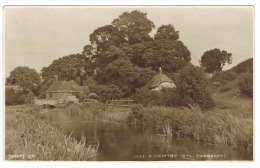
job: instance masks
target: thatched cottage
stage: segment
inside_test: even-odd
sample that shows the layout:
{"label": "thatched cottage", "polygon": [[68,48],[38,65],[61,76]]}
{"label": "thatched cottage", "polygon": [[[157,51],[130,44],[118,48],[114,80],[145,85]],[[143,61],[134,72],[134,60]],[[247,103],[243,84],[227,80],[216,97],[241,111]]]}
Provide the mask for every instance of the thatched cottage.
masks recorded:
{"label": "thatched cottage", "polygon": [[88,86],[79,86],[76,82],[72,80],[68,81],[64,80],[58,81],[58,80],[52,84],[48,89],[46,92],[46,99],[61,99],[67,101],[75,102],[79,102],[79,98],[82,96],[87,95],[87,94],[89,91]]}
{"label": "thatched cottage", "polygon": [[159,91],[163,89],[164,88],[175,88],[176,86],[173,81],[169,77],[162,73],[162,69],[160,67],[159,70],[158,74],[153,77],[146,85],[147,88],[151,90]]}

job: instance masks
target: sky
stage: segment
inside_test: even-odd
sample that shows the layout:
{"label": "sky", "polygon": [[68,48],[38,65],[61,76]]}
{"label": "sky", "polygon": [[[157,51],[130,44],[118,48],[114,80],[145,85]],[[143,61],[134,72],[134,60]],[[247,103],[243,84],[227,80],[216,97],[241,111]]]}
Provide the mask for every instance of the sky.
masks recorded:
{"label": "sky", "polygon": [[198,61],[205,51],[217,48],[232,53],[233,61],[232,65],[225,65],[224,70],[228,69],[249,58],[254,57],[254,8],[251,6],[178,6],[140,6],[126,7],[122,6],[110,7],[106,6],[102,7],[78,6],[64,7],[51,6],[25,7],[27,6],[13,7],[8,6],[4,8],[4,22],[3,26],[4,38],[4,43],[5,76],[8,77],[11,71],[18,66],[27,66],[34,69],[39,73],[42,68],[51,64],[54,60],[70,54],[81,53],[85,45],[90,44],[89,39],[89,35],[97,28],[109,24],[125,11],[139,10],[147,13],[147,18],[151,20],[155,25],[154,34],[159,26],[169,24],[174,25],[176,31],[180,31],[180,39],[187,47],[191,53],[191,62],[195,65],[199,65]]}

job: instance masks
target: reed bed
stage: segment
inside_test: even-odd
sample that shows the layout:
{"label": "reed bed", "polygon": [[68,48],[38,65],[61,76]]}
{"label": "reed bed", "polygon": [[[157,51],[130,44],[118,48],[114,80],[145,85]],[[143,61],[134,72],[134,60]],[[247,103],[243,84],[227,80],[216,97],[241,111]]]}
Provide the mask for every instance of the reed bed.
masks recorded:
{"label": "reed bed", "polygon": [[86,104],[82,105],[76,104],[72,104],[65,108],[56,109],[56,108],[52,109],[42,110],[36,115],[42,118],[45,118],[49,120],[53,120],[51,117],[55,116],[52,114],[56,115],[55,119],[56,121],[60,120],[62,121],[66,121],[74,119],[93,120],[103,120],[115,122],[121,122],[126,123],[128,117],[131,112],[130,108],[114,107],[104,105],[106,104],[100,103],[94,103],[90,104]]}
{"label": "reed bed", "polygon": [[[88,160],[95,160],[97,151],[98,149],[98,145],[92,146],[85,146],[85,139],[78,141],[70,136],[72,135],[66,136],[62,131],[62,130],[54,126],[45,120],[40,119],[26,112],[8,111],[7,109],[6,116],[6,125],[5,129],[6,134],[5,139],[5,152],[6,160],[18,159],[19,160],[44,160],[51,161],[60,160],[64,161],[69,160],[69,161]],[[11,156],[24,156],[22,157],[13,157]],[[31,156],[29,157],[23,157],[25,156]]]}
{"label": "reed bed", "polygon": [[175,139],[189,138],[215,145],[222,146],[231,146],[237,148],[245,149],[252,148],[253,144],[253,138],[252,123],[245,122],[241,115],[232,113],[228,110],[223,110],[215,109],[211,111],[203,111],[197,106],[191,106],[188,108],[177,108],[157,107],[137,108],[133,108],[131,113],[128,118],[128,123],[137,125],[141,126],[145,129],[153,133],[157,133],[167,135],[169,136],[174,135]]}

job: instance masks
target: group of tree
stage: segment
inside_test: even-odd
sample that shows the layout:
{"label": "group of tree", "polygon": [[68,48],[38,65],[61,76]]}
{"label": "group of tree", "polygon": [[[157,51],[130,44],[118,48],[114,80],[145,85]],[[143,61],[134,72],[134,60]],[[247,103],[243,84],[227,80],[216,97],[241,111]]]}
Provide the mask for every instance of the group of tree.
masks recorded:
{"label": "group of tree", "polygon": [[187,107],[190,105],[196,104],[202,108],[200,109],[208,109],[214,107],[215,104],[209,93],[207,89],[208,81],[205,75],[204,70],[200,67],[196,67],[191,64],[189,64],[178,71],[178,73],[175,78],[176,88],[168,89],[164,89],[160,92],[150,90],[144,87],[140,89],[133,95],[133,99],[137,102],[139,102],[145,105],[161,105],[168,106],[181,107],[185,106]]}
{"label": "group of tree", "polygon": [[6,96],[5,97],[7,106],[8,105],[12,105],[28,103],[31,101],[31,98],[40,93],[39,90],[41,85],[41,81],[40,76],[37,72],[37,71],[28,67],[17,67],[10,73],[10,77],[6,78],[6,85],[14,86],[18,86],[18,89],[11,88],[7,89],[5,89]]}
{"label": "group of tree", "polygon": [[[201,68],[195,67],[191,65],[190,51],[188,49],[179,38],[179,31],[176,31],[173,24],[163,25],[158,28],[156,33],[152,36],[152,31],[155,27],[154,23],[147,18],[147,14],[136,10],[131,12],[125,12],[111,22],[111,24],[99,27],[90,34],[89,39],[91,44],[84,46],[82,53],[68,55],[53,61],[49,66],[42,68],[40,76],[36,71],[26,67],[18,67],[10,73],[10,77],[7,78],[7,83],[16,84],[20,86],[26,91],[30,92],[37,96],[45,97],[45,92],[50,85],[54,82],[54,75],[58,75],[60,80],[74,80],[81,85],[89,85],[91,91],[95,92],[103,96],[104,99],[113,99],[132,96],[135,92],[140,92],[140,88],[143,86],[156,74],[159,67],[162,67],[164,73],[170,77],[177,76],[177,90],[173,94],[186,103],[196,103],[202,106],[211,106],[211,102],[199,102],[206,100],[211,101],[209,94],[205,90],[204,78],[201,77],[202,73]],[[200,62],[202,68],[207,72],[212,72],[221,71],[223,67],[226,63],[231,63],[231,58],[232,54],[224,50],[214,49],[205,52],[202,56]],[[179,101],[178,104],[186,104]],[[168,104],[174,104],[173,102]],[[41,75],[42,81],[40,80]]]}

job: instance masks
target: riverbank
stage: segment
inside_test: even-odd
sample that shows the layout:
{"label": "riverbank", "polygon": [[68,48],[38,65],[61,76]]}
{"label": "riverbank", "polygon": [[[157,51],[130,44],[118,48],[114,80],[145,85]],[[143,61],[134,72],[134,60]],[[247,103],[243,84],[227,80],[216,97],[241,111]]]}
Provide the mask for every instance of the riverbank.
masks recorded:
{"label": "riverbank", "polygon": [[202,111],[199,107],[195,106],[190,106],[190,108],[178,108],[156,107],[151,107],[143,108],[138,106],[133,108],[131,113],[128,119],[128,123],[138,125],[151,132],[171,137],[174,137],[178,140],[186,138],[192,139],[213,145],[220,146],[229,146],[245,150],[253,148],[253,126],[252,119],[247,119],[247,122],[245,122],[244,115],[233,111],[225,110],[215,109],[211,111]]}
{"label": "riverbank", "polygon": [[[39,120],[46,120],[52,123],[58,123],[55,125],[59,125],[59,122],[65,123],[69,123],[77,121],[83,122],[92,121],[107,121],[113,123],[124,123],[139,129],[139,128],[151,135],[157,135],[167,147],[172,141],[184,141],[189,139],[193,142],[199,142],[220,147],[232,147],[236,149],[247,150],[249,153],[253,148],[253,127],[252,118],[247,118],[248,115],[243,113],[226,109],[214,109],[210,111],[202,111],[198,106],[191,106],[188,108],[178,108],[156,107],[144,107],[141,105],[134,105],[130,108],[107,106],[101,103],[94,103],[92,104],[85,104],[83,105],[71,104],[65,108],[41,108],[37,111],[38,106],[25,106],[21,108],[27,108],[26,112],[33,116]],[[18,110],[17,112],[23,113],[23,110]]]}
{"label": "riverbank", "polygon": [[42,119],[37,116],[41,108],[34,106],[7,106],[5,116],[5,160],[44,160],[49,161],[53,160],[70,161],[78,161],[95,160],[98,146],[86,146],[85,139],[78,141],[70,136],[72,135],[68,136],[64,133],[58,128],[52,124],[47,120]]}
{"label": "riverbank", "polygon": [[225,109],[215,109],[206,111],[202,111],[198,106],[191,106],[188,108],[183,108],[153,107],[144,107],[141,105],[134,105],[130,108],[111,107],[101,103],[94,103],[80,106],[81,105],[72,104],[64,109],[53,109],[45,111],[45,118],[47,113],[54,113],[58,115],[55,120],[59,119],[64,121],[79,118],[85,120],[95,120],[127,123],[129,125],[133,125],[143,129],[152,134],[157,134],[161,136],[168,136],[168,138],[175,138],[176,140],[180,140],[186,138],[217,146],[229,146],[245,150],[253,148],[253,119],[248,117],[248,112],[241,112]]}
{"label": "riverbank", "polygon": [[36,116],[43,119],[54,120],[57,122],[65,122],[67,121],[81,119],[79,120],[89,121],[94,120],[105,121],[118,122],[127,123],[128,116],[129,116],[131,112],[131,108],[120,107],[106,106],[106,104],[100,103],[93,103],[91,104],[87,104],[81,105],[75,104],[71,104],[65,108],[55,108],[51,109],[49,108],[40,110],[39,113],[35,113]]}

